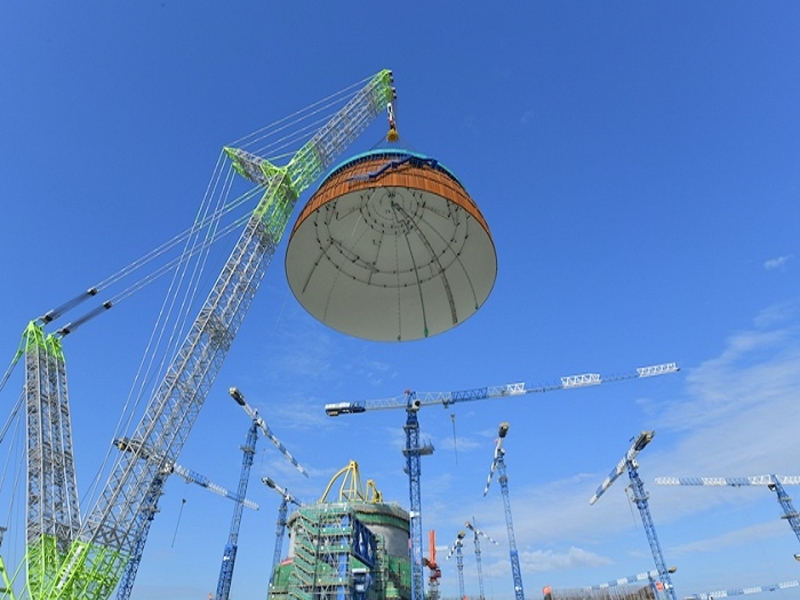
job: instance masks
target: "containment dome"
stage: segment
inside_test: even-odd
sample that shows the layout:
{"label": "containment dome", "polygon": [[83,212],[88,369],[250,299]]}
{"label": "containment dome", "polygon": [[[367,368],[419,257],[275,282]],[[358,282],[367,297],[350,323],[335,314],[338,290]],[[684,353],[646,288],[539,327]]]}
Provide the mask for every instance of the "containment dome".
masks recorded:
{"label": "containment dome", "polygon": [[403,341],[420,339],[446,331],[470,317],[484,303],[493,288],[497,271],[497,257],[489,229],[478,207],[455,176],[433,158],[403,150],[381,149],[358,155],[332,170],[305,206],[293,227],[286,255],[287,280],[296,298],[314,317],[338,331],[364,339],[380,341]]}

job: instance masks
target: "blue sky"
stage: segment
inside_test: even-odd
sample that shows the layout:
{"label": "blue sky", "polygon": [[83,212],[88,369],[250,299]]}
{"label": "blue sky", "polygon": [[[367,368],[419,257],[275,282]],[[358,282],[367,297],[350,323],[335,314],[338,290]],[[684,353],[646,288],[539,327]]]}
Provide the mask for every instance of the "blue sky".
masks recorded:
{"label": "blue sky", "polygon": [[[402,471],[403,411],[386,411],[329,419],[321,408],[328,402],[397,396],[405,390],[445,391],[522,381],[537,386],[577,372],[612,374],[673,360],[683,368],[676,376],[420,412],[422,433],[437,449],[422,465],[423,528],[436,529],[445,596],[458,595],[455,565],[443,556],[469,517],[501,544],[481,547],[487,597],[513,598],[500,488],[482,498],[498,422],[510,422],[506,463],[526,594],[536,598],[543,586],[584,587],[654,568],[640,519],[626,498],[624,476],[592,507],[588,500],[640,431],[655,428],[657,436],[638,458],[658,534],[679,595],[798,579],[798,542],[768,490],[655,487],[656,476],[799,475],[800,283],[798,276],[800,101],[800,7],[791,2],[514,2],[495,9],[480,3],[195,3],[166,2],[6,4],[0,23],[0,199],[0,258],[4,278],[0,346],[10,361],[26,323],[133,261],[190,225],[223,146],[382,69],[393,69],[398,95],[397,118],[404,143],[439,159],[457,174],[488,220],[498,253],[498,279],[485,307],[457,329],[422,342],[387,344],[350,339],[314,321],[290,295],[283,270],[284,240],[179,461],[231,489],[236,488],[248,418],[228,399],[227,386],[237,385],[312,476],[305,480],[262,439],[248,494],[262,509],[244,514],[232,598],[264,597],[279,497],[258,482],[268,474],[306,502],[317,499],[333,474],[353,458],[389,499],[408,506],[407,480]],[[87,494],[107,449],[165,291],[156,284],[65,339],[80,494]],[[214,591],[232,510],[230,502],[174,478],[168,482],[139,573],[134,599],[199,599]],[[7,562],[17,563],[23,532],[11,513],[2,552]],[[0,398],[3,414],[11,410],[22,383],[18,371]],[[370,148],[383,133],[382,121],[368,130],[352,152]],[[470,544],[465,557],[467,594],[478,595]]]}

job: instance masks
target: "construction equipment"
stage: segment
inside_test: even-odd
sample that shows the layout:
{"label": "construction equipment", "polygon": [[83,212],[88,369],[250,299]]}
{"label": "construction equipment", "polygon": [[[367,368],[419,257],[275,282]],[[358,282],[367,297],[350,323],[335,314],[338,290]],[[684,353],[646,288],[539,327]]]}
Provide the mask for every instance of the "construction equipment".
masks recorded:
{"label": "construction equipment", "polygon": [[282,550],[283,540],[287,523],[288,507],[289,503],[300,506],[300,502],[286,490],[269,477],[267,476],[261,478],[263,483],[280,494],[282,500],[279,507],[276,531],[276,538],[271,571],[270,572],[269,586],[271,589],[276,570],[280,562]]}
{"label": "construction equipment", "polygon": [[424,406],[440,405],[446,408],[456,403],[481,400],[496,399],[562,390],[574,389],[632,379],[639,379],[679,372],[677,364],[673,362],[639,368],[631,373],[606,377],[593,373],[562,377],[559,384],[531,387],[523,383],[518,383],[448,392],[428,392],[418,393],[407,389],[403,395],[385,399],[330,403],[325,405],[326,414],[333,417],[348,414],[358,414],[373,410],[404,409],[407,415],[404,427],[406,441],[403,453],[406,458],[406,470],[409,480],[410,514],[410,540],[412,600],[424,600],[423,581],[421,499],[421,456],[433,454],[433,446],[428,443],[420,445],[417,411]]}
{"label": "construction equipment", "polygon": [[457,537],[446,558],[448,560],[455,554],[456,558],[459,590],[460,596],[459,595],[460,600],[466,600],[465,588],[463,572],[464,565],[463,562],[463,540],[466,534],[464,531],[459,531]]}
{"label": "construction equipment", "polygon": [[[680,477],[659,477],[655,479],[657,485],[706,486],[727,486],[732,487],[755,486],[765,486],[776,493],[777,499],[784,513],[783,518],[786,519],[796,536],[800,541],[800,515],[795,509],[789,496],[783,486],[800,484],[800,476],[778,476],[774,474],[760,476],[746,477],[690,477],[686,478]],[[794,558],[800,561],[800,553],[795,553]]]}
{"label": "construction equipment", "polygon": [[[645,572],[587,587],[571,589],[554,589],[550,586],[545,586],[543,593],[546,600],[562,600],[573,599],[590,600],[594,598],[606,600],[610,598],[635,598],[639,597],[652,598],[659,598],[659,592],[663,591],[663,586],[658,578],[658,570],[651,570]],[[609,589],[648,581],[647,590],[640,588],[631,594],[626,590],[617,595],[609,595]],[[676,567],[670,567],[668,572],[675,573]]]}
{"label": "construction equipment", "polygon": [[521,570],[514,532],[508,487],[508,481],[504,459],[505,451],[503,444],[510,425],[504,421],[499,427],[493,458],[483,495],[487,495],[495,471],[499,471],[498,481],[501,487],[509,546],[509,552],[514,590],[515,600],[524,600],[524,591]]}
{"label": "construction equipment", "polygon": [[706,593],[693,594],[684,598],[684,600],[713,600],[726,597],[738,595],[746,595],[768,591],[777,591],[787,589],[795,588],[800,586],[800,581],[795,580],[785,582],[760,586],[727,590],[722,590]]}
{"label": "construction equipment", "polygon": [[658,573],[658,578],[670,600],[677,600],[675,592],[671,581],[670,572],[665,563],[648,504],[648,496],[645,491],[643,483],[638,473],[638,463],[635,458],[653,439],[656,431],[643,431],[635,439],[627,452],[597,490],[590,500],[590,504],[594,504],[599,498],[626,469],[628,473],[635,503],[639,511]]}
{"label": "construction equipment", "polygon": [[[219,495],[239,503],[243,506],[255,510],[259,509],[258,504],[208,480],[205,476],[181,465],[175,464],[167,467],[154,487],[154,491],[160,491],[164,483],[163,479],[171,473],[175,473],[181,477],[188,483],[194,483]],[[142,557],[149,530],[154,516],[157,511],[158,496],[152,496],[148,499],[152,508],[150,518],[132,556],[128,563],[122,576],[117,591],[117,600],[126,600],[130,597],[135,579]],[[121,450],[126,451],[132,448],[130,440],[124,439],[117,439],[114,444]]]}
{"label": "construction equipment", "polygon": [[429,600],[439,600],[439,581],[441,577],[441,571],[436,560],[436,552],[435,531],[430,529],[429,534],[429,556],[424,561],[424,566],[428,567],[430,574],[428,579],[429,585],[429,592],[428,594]]}
{"label": "construction equipment", "polygon": [[[245,443],[242,447],[243,454],[242,465],[238,489],[239,498],[244,498],[249,480],[249,476],[255,453],[255,449],[259,430],[264,434],[299,471],[307,477],[308,473],[289,452],[272,432],[263,419],[259,416],[258,411],[250,406],[239,389],[231,386],[229,393],[239,406],[243,408],[250,418],[252,422],[247,434]],[[215,600],[228,600],[230,591],[238,546],[238,539],[243,509],[242,502],[236,502],[230,528],[228,540],[224,550],[215,598]]]}
{"label": "construction equipment", "polygon": [[[358,92],[281,167],[238,147],[223,149],[237,171],[265,192],[249,216],[242,233],[181,345],[177,348],[131,437],[150,450],[146,458],[137,451],[121,453],[87,518],[79,519],[64,362],[59,340],[85,320],[111,306],[109,301],[54,335],[44,335],[43,327],[82,299],[97,295],[96,287],[29,325],[23,342],[26,364],[26,404],[29,420],[28,474],[35,477],[29,481],[27,550],[26,555],[29,593],[39,600],[54,600],[67,597],[94,600],[108,598],[119,582],[128,562],[137,550],[152,514],[152,500],[161,494],[164,464],[175,462],[195,422],[279,244],[298,196],[312,183],[394,98],[391,73],[385,69],[370,79]],[[55,506],[55,510],[42,510],[46,506]]]}
{"label": "construction equipment", "polygon": [[476,561],[476,571],[478,577],[480,600],[485,600],[485,595],[482,571],[481,553],[480,542],[480,537],[482,537],[494,544],[499,546],[498,542],[479,529],[477,527],[474,522],[474,516],[472,521],[467,521],[465,524],[468,529],[473,532],[473,538]]}

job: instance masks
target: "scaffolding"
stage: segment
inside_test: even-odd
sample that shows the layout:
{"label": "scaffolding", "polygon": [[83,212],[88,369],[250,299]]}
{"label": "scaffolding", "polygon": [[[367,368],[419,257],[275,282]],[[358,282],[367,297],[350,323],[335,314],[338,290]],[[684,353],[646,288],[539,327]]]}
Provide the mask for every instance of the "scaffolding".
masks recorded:
{"label": "scaffolding", "polygon": [[405,530],[407,540],[408,522],[403,510],[390,504],[340,503],[323,503],[298,508],[290,519],[292,545],[289,558],[281,562],[274,574],[268,600],[408,600],[410,596],[410,564],[407,556],[398,556],[389,547],[392,543],[384,533],[387,528]]}

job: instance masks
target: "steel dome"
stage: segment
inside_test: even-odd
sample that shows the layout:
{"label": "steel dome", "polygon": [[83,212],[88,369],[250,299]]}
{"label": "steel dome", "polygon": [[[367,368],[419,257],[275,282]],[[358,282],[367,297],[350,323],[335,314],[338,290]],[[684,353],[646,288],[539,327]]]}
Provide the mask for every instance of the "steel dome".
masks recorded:
{"label": "steel dome", "polygon": [[487,299],[496,280],[497,258],[489,228],[478,207],[455,176],[433,158],[403,150],[381,149],[357,155],[331,171],[298,216],[290,237],[285,262],[288,281],[294,295],[313,316],[334,329],[359,338],[378,341],[404,341],[420,339],[446,331],[472,316]]}

